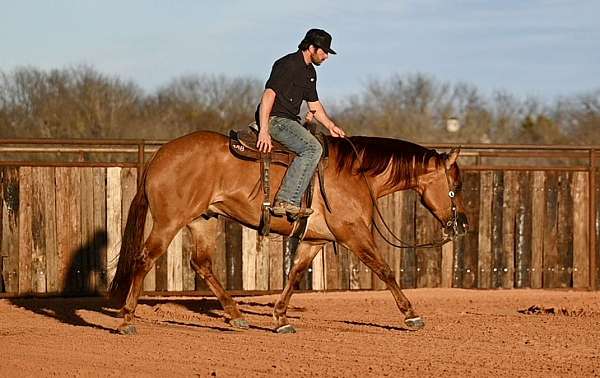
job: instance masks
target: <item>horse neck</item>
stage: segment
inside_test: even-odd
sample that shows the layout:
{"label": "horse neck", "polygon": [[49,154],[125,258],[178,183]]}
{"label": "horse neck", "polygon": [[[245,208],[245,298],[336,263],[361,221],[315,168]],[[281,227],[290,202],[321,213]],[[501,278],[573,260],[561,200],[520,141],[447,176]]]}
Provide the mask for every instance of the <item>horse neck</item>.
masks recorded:
{"label": "horse neck", "polygon": [[407,177],[401,180],[398,184],[391,186],[389,183],[392,172],[391,167],[381,174],[377,176],[374,180],[373,188],[378,198],[400,191],[409,190],[416,190],[420,195],[423,189],[420,187],[421,181],[421,177],[430,173],[435,169],[435,162],[432,160],[430,164],[423,173],[419,174],[419,175]]}
{"label": "horse neck", "polygon": [[418,184],[418,180],[408,179],[402,180],[399,184],[392,186],[386,184],[388,177],[378,177],[374,182],[373,189],[376,194],[377,198],[378,198],[400,191],[408,190],[417,188]]}

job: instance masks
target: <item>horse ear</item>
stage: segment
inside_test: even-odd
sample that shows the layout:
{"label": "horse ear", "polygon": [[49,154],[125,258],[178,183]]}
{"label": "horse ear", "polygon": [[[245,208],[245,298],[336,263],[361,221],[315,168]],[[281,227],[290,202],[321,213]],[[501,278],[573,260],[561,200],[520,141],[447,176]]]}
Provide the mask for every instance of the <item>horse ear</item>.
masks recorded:
{"label": "horse ear", "polygon": [[457,161],[460,151],[460,147],[456,148],[452,148],[445,161],[445,165],[446,169],[450,169],[451,166]]}

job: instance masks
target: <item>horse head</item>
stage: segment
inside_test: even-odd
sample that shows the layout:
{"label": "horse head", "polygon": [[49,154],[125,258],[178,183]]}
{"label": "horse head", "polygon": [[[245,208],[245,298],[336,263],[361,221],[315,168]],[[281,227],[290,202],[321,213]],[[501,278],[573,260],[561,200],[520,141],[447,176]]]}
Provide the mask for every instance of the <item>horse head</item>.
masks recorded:
{"label": "horse head", "polygon": [[465,213],[462,192],[462,184],[459,167],[456,162],[460,152],[460,148],[454,148],[447,154],[443,154],[439,155],[438,160],[431,159],[431,170],[420,178],[419,183],[419,191],[421,195],[421,201],[441,223],[447,233],[451,236],[457,236],[464,235],[468,229],[468,221]]}

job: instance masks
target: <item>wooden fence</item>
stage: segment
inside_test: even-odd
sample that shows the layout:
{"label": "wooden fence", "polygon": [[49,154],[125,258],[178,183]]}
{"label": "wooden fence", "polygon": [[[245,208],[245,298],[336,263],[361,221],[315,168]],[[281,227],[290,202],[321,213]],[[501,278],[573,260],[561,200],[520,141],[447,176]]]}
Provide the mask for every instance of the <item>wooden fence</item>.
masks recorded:
{"label": "wooden fence", "polygon": [[[522,288],[595,287],[599,274],[596,264],[599,252],[596,244],[600,214],[594,203],[600,189],[592,151],[587,166],[577,162],[547,166],[487,165],[480,146],[466,146],[466,163],[462,169],[464,198],[471,229],[466,236],[440,248],[395,250],[378,239],[378,243],[402,287]],[[0,295],[57,294],[86,294],[103,292],[114,271],[128,208],[137,188],[139,163],[50,163],[42,161],[4,161],[0,167],[0,242]],[[292,259],[285,237],[258,238],[256,232],[224,219],[210,220],[217,243],[213,267],[219,279],[229,290],[269,291],[282,289]],[[340,247],[338,255],[329,244],[317,256],[300,284],[301,289],[328,290],[385,289],[383,283],[348,250]],[[193,249],[191,236],[185,228],[179,233],[144,281],[145,292],[206,290],[204,283],[190,268],[189,259]],[[441,228],[412,191],[405,191],[379,199],[385,218],[396,233],[407,242],[425,242],[441,237]],[[587,152],[573,155],[580,160]],[[151,223],[149,215],[146,232]]]}

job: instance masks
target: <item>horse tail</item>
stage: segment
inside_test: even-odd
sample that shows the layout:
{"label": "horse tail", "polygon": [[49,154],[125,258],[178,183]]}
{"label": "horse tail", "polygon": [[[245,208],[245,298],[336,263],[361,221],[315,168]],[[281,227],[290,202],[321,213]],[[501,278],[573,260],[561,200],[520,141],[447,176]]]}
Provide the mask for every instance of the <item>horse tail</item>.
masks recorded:
{"label": "horse tail", "polygon": [[133,199],[128,212],[127,220],[125,230],[123,234],[117,267],[115,275],[110,284],[109,291],[109,296],[117,300],[121,306],[124,304],[135,274],[138,269],[143,262],[143,257],[144,228],[148,209],[148,199],[146,194],[145,185],[148,168],[149,164],[147,164],[136,194]]}

